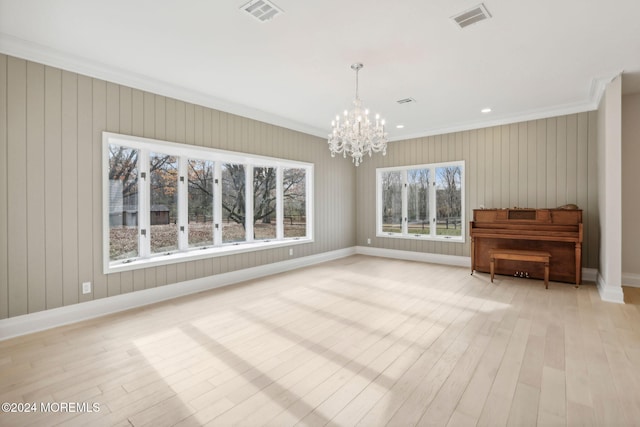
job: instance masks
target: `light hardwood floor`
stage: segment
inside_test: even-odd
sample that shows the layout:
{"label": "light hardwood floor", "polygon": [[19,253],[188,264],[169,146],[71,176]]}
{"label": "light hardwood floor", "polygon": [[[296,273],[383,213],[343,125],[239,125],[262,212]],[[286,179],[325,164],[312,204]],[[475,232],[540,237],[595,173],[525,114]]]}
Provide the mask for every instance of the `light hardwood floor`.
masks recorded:
{"label": "light hardwood floor", "polygon": [[609,426],[637,425],[640,419],[640,316],[637,290],[629,291],[630,305],[602,303],[593,284],[579,287],[551,282],[547,291],[541,281],[498,276],[492,285],[487,274],[473,274],[462,268],[361,256],[352,257],[47,331],[0,342],[0,402],[62,402],[98,403],[99,413],[0,413],[0,426],[49,425],[193,426],[210,425],[410,426],[415,425],[467,426],[534,425],[586,425]]}

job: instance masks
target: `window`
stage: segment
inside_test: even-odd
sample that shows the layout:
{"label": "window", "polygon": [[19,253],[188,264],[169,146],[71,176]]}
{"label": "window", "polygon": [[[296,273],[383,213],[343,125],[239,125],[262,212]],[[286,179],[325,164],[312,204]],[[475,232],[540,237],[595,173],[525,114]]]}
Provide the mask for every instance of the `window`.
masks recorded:
{"label": "window", "polygon": [[213,220],[214,198],[214,161],[191,159],[188,162],[188,243],[190,248],[214,246],[214,224]]}
{"label": "window", "polygon": [[103,136],[104,170],[103,196],[104,206],[104,273],[128,270],[188,260],[312,241],[312,224],[307,213],[312,211],[312,186],[313,168],[311,164],[224,151],[114,134],[105,132]]}
{"label": "window", "polygon": [[436,210],[436,222],[438,225],[436,228],[436,235],[441,236],[451,236],[462,237],[462,188],[461,184],[462,180],[462,167],[458,165],[456,166],[446,166],[435,168]]}
{"label": "window", "polygon": [[415,238],[445,240],[463,242],[465,234],[463,177],[464,171],[464,162],[450,162],[448,163],[377,169],[377,235],[383,237]]}
{"label": "window", "polygon": [[429,169],[412,169],[407,171],[407,197],[408,201],[407,212],[407,226],[409,234],[423,234],[430,235],[429,208],[430,173]]}
{"label": "window", "polygon": [[307,203],[306,198],[306,169],[300,168],[285,168],[283,172],[283,211],[284,237],[291,237],[298,238],[306,236],[306,207]]}
{"label": "window", "polygon": [[271,167],[253,167],[253,209],[254,239],[259,240],[266,240],[276,238],[276,223],[277,219],[276,208],[276,169]]}
{"label": "window", "polygon": [[245,198],[246,188],[246,177],[244,165],[228,164],[222,164],[222,207],[223,211],[222,230],[222,240],[224,243],[235,242],[240,242],[246,240],[246,214],[246,202]]}
{"label": "window", "polygon": [[138,164],[139,150],[117,145],[108,145],[109,177],[108,199],[109,225],[111,236],[109,240],[109,249],[110,259],[115,261],[138,257],[138,220],[137,216],[138,210]]}
{"label": "window", "polygon": [[402,214],[402,173],[398,171],[390,171],[382,174],[383,207],[382,214],[382,232],[395,233],[401,232]]}
{"label": "window", "polygon": [[151,153],[149,158],[150,206],[150,214],[149,233],[151,252],[152,254],[172,252],[178,249],[177,203],[178,199],[178,158],[167,154]]}

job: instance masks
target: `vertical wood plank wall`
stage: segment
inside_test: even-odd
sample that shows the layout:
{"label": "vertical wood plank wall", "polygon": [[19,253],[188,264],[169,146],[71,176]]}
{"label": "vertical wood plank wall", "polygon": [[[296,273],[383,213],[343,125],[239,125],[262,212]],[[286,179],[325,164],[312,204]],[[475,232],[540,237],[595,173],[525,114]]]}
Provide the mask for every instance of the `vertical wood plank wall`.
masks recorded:
{"label": "vertical wood plank wall", "polygon": [[[640,171],[636,168],[640,161],[640,93],[622,95],[622,230],[622,260],[623,286],[631,281],[624,275],[630,275],[640,281],[640,225],[637,220],[640,209],[640,192],[638,188],[638,182],[640,182]],[[623,83],[625,77],[623,74]]]}
{"label": "vertical wood plank wall", "polygon": [[372,239],[371,247],[463,256],[469,256],[470,250],[468,231],[465,243],[460,243],[376,237],[376,168],[465,160],[465,206],[467,223],[472,219],[472,210],[482,205],[488,208],[527,207],[534,208],[552,208],[571,203],[578,205],[583,211],[584,232],[583,255],[583,267],[598,268],[599,234],[597,199],[597,113],[593,111],[550,118],[388,143],[387,157],[378,156],[367,158],[357,171],[357,245],[367,246],[367,237]]}
{"label": "vertical wood plank wall", "polygon": [[[101,132],[106,131],[314,163],[315,167],[315,243],[294,246],[294,258],[355,246],[355,171],[350,162],[330,158],[324,139],[154,94],[0,54],[0,319],[231,271],[291,259],[288,248],[278,248],[106,275],[102,274],[102,257]],[[93,282],[93,293],[85,295],[81,294],[81,282]]]}
{"label": "vertical wood plank wall", "polygon": [[[287,247],[106,275],[102,275],[101,138],[102,130],[197,145],[315,163],[315,243],[294,248],[296,258],[357,245],[366,246],[366,238],[371,238],[373,247],[464,256],[469,256],[469,242],[457,243],[381,238],[375,237],[375,168],[383,167],[465,160],[466,220],[470,220],[472,209],[479,207],[554,207],[572,202],[584,209],[585,236],[583,266],[598,268],[596,112],[590,112],[389,143],[387,156],[369,158],[356,170],[349,161],[329,157],[324,139],[177,100],[0,54],[0,319],[43,310],[289,259]],[[92,281],[93,293],[84,296],[80,290],[82,281]]]}

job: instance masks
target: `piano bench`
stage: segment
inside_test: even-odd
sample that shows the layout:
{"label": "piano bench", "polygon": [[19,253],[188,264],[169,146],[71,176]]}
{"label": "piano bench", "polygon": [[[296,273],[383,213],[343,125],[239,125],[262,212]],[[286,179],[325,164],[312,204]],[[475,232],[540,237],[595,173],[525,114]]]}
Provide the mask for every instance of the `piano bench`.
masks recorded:
{"label": "piano bench", "polygon": [[523,250],[509,249],[490,249],[490,266],[491,282],[493,283],[495,268],[495,261],[500,259],[505,260],[511,260],[527,262],[535,262],[544,263],[544,277],[545,289],[548,289],[549,273],[549,263],[551,256],[550,252],[540,251]]}

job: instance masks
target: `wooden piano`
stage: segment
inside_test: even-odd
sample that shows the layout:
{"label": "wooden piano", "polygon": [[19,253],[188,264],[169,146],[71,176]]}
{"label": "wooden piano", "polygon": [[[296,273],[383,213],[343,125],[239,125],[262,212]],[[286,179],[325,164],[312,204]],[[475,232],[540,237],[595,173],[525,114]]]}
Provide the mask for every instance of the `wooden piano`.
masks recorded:
{"label": "wooden piano", "polygon": [[[551,254],[549,266],[549,279],[554,281],[569,282],[577,285],[581,283],[582,246],[583,236],[582,210],[578,209],[477,209],[473,211],[473,219],[470,223],[471,251],[471,274],[475,271],[490,272],[489,252],[493,249],[518,249],[530,251],[545,251]],[[494,273],[513,276],[515,272],[527,272],[529,277],[543,279],[544,275],[544,265],[535,264],[512,260],[500,261]]]}

